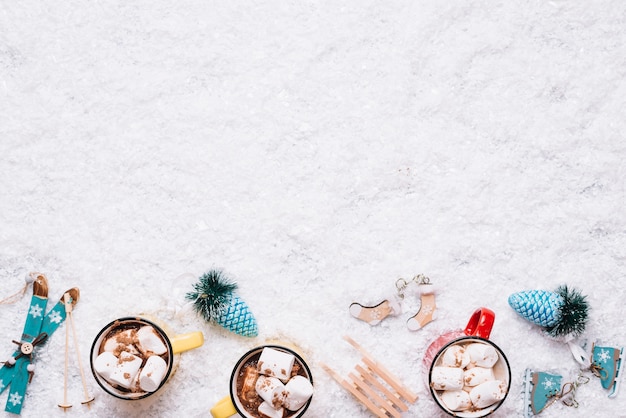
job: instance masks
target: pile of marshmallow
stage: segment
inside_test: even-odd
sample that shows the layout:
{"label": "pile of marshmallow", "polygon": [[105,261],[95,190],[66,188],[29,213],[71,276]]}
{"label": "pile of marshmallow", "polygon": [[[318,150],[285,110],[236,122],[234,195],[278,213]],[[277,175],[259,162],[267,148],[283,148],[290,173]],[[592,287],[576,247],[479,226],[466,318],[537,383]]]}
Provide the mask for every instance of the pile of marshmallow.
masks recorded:
{"label": "pile of marshmallow", "polygon": [[441,357],[441,363],[432,368],[431,385],[438,393],[440,399],[447,408],[452,411],[472,411],[484,409],[505,398],[507,387],[507,382],[495,378],[493,367],[499,359],[497,351],[493,346],[479,342],[473,343],[452,345],[448,347]]}
{"label": "pile of marshmallow", "polygon": [[94,362],[94,368],[98,375],[114,386],[133,392],[154,392],[159,388],[168,370],[167,362],[161,356],[167,353],[168,349],[156,330],[147,324],[138,328],[124,329],[114,333],[101,343],[101,352]]}
{"label": "pile of marshmallow", "polygon": [[295,362],[295,355],[268,347],[264,347],[255,369],[258,373],[255,384],[256,393],[264,400],[257,409],[259,413],[270,418],[283,418],[285,410],[296,411],[303,407],[313,394],[313,387],[310,381],[306,377],[297,374],[292,377],[292,372]]}

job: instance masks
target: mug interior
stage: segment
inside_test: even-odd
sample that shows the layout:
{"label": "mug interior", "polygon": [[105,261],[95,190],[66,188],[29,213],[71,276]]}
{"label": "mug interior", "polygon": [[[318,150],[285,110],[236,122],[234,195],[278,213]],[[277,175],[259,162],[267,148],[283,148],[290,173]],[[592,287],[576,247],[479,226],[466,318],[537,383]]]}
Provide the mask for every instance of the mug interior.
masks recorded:
{"label": "mug interior", "polygon": [[[484,417],[492,413],[503,403],[507,396],[510,389],[511,381],[511,373],[508,361],[501,349],[495,344],[489,340],[483,338],[471,336],[456,339],[450,342],[441,348],[434,358],[428,374],[428,386],[433,398],[442,410],[455,417],[468,418]],[[506,383],[506,392],[502,400],[495,403],[488,407],[474,411],[451,411],[442,401],[440,395],[440,391],[434,389],[432,383],[432,372],[434,367],[441,365],[443,354],[448,348],[454,345],[463,345],[471,343],[483,343],[494,347],[498,355],[498,359],[493,368],[493,372],[496,380],[500,380]]]}
{"label": "mug interior", "polygon": [[[145,398],[159,391],[168,379],[172,371],[174,358],[171,343],[163,329],[153,322],[141,317],[123,317],[115,320],[106,325],[97,335],[92,345],[91,350],[90,362],[92,373],[96,381],[103,390],[115,397],[126,400],[136,400]],[[147,325],[153,327],[166,345],[167,349],[167,369],[166,373],[157,389],[151,392],[142,391],[134,392],[114,385],[110,383],[98,374],[95,369],[94,363],[99,354],[103,353],[103,341],[115,330],[136,328]]]}
{"label": "mug interior", "polygon": [[[251,364],[255,364],[264,348],[270,348],[291,354],[295,356],[295,363],[300,366],[300,374],[307,378],[313,385],[313,379],[309,367],[302,357],[292,349],[283,346],[273,345],[264,345],[253,349],[249,351],[240,358],[236,364],[233,370],[230,381],[230,395],[236,410],[242,417],[251,418],[257,418],[259,415],[249,411],[243,406],[238,394],[238,378],[244,366]],[[312,399],[311,397],[301,408],[296,411],[291,411],[285,418],[296,418],[301,417],[308,408]]]}

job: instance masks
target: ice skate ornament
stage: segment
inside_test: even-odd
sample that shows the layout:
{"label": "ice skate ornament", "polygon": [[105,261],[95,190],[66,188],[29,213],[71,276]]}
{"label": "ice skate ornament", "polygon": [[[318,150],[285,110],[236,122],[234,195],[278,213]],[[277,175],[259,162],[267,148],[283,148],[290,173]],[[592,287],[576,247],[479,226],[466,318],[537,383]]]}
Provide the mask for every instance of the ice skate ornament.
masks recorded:
{"label": "ice skate ornament", "polygon": [[619,388],[622,371],[624,348],[622,347],[618,348],[612,347],[599,346],[594,343],[592,347],[592,353],[590,371],[596,376],[600,378],[602,387],[609,391],[608,397],[613,398],[616,396]]}
{"label": "ice skate ornament", "polygon": [[[49,312],[44,315],[48,299],[48,283],[45,275],[38,273],[32,273],[33,280],[33,294],[20,341],[12,340],[18,347],[12,357],[8,359],[0,369],[0,394],[10,387],[5,411],[20,415],[25,397],[27,386],[34,376],[34,366],[31,361],[35,349],[47,340],[66,318],[65,302],[60,299]],[[64,292],[70,295],[71,302],[74,306],[78,302],[79,291],[76,287]]]}
{"label": "ice skate ornament", "polygon": [[550,337],[567,341],[582,334],[585,330],[589,307],[585,297],[576,289],[569,290],[567,285],[559,286],[556,291],[536,290],[530,290],[515,293],[509,296],[508,303],[516,312],[529,321],[543,328],[545,334]]}
{"label": "ice skate ornament", "polygon": [[603,388],[609,391],[608,397],[612,398],[616,397],[622,376],[622,371],[624,351],[623,347],[598,346],[597,342],[593,343],[590,355],[580,346],[572,342],[567,342],[576,361],[581,365],[581,370],[586,371],[590,371],[595,377],[599,378]]}
{"label": "ice skate ornament", "polygon": [[524,411],[523,418],[530,418],[539,414],[544,410],[555,402],[560,400],[564,405],[577,408],[578,404],[575,397],[577,389],[581,385],[588,383],[589,378],[580,373],[576,379],[572,382],[568,382],[561,386],[562,375],[544,371],[534,371],[528,368],[525,371],[523,387]]}
{"label": "ice skate ornament", "polygon": [[423,274],[419,274],[408,281],[405,279],[401,278],[396,281],[396,287],[397,293],[392,297],[386,299],[374,306],[366,306],[354,301],[349,308],[349,312],[352,316],[373,326],[378,324],[384,319],[390,316],[399,316],[402,312],[402,302],[405,297],[405,291],[410,284],[414,283],[418,285],[417,293],[420,297],[420,307],[417,313],[407,320],[407,328],[412,331],[420,329],[436,318],[435,311],[436,307],[434,286],[430,283],[430,279]]}
{"label": "ice skate ornament", "polygon": [[239,296],[234,293],[238,287],[237,284],[227,279],[221,270],[211,270],[199,278],[199,282],[193,285],[193,291],[186,294],[186,298],[193,302],[194,308],[206,321],[217,324],[230,331],[242,336],[249,337],[255,337],[259,334],[256,320],[248,306]]}

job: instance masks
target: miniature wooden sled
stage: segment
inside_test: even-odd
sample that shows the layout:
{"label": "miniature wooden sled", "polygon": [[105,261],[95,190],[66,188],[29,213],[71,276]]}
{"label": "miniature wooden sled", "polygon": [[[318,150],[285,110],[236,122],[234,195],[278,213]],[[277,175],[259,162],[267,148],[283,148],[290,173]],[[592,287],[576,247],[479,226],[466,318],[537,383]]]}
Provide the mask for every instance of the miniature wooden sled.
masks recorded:
{"label": "miniature wooden sled", "polygon": [[413,403],[417,400],[418,396],[405,387],[399,380],[380,364],[372,358],[372,356],[350,337],[344,335],[344,338],[361,353],[364,366],[357,364],[355,368],[355,373],[351,372],[348,374],[349,380],[344,379],[336,372],[326,365],[322,364],[323,369],[327,372],[343,387],[347,390],[379,418],[401,418],[402,412],[406,412],[409,407],[405,402]]}

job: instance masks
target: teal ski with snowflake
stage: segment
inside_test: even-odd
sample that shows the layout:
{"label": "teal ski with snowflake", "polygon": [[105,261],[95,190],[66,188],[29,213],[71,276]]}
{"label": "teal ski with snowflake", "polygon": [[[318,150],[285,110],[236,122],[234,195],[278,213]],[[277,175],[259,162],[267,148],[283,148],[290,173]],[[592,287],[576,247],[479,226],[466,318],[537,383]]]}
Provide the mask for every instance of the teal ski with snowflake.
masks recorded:
{"label": "teal ski with snowflake", "polygon": [[[27,386],[34,375],[34,366],[32,362],[32,355],[36,347],[44,343],[66,318],[65,305],[61,299],[48,313],[44,315],[48,300],[47,295],[48,289],[47,280],[44,275],[39,274],[33,286],[33,294],[20,341],[12,340],[18,347],[11,358],[6,361],[0,369],[0,394],[10,387],[5,411],[15,414],[20,414],[25,397]],[[77,287],[67,291],[72,297],[72,304],[77,303],[79,293]]]}

